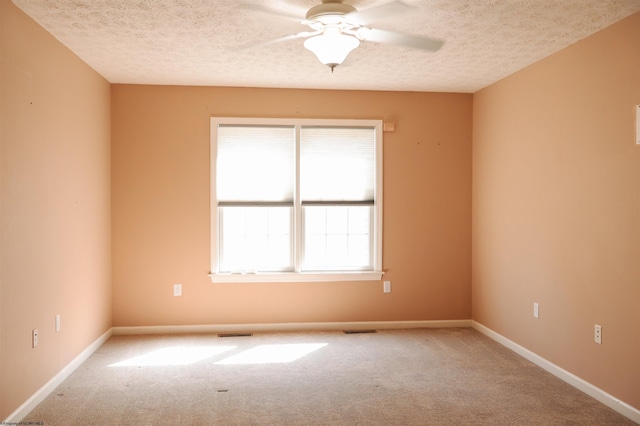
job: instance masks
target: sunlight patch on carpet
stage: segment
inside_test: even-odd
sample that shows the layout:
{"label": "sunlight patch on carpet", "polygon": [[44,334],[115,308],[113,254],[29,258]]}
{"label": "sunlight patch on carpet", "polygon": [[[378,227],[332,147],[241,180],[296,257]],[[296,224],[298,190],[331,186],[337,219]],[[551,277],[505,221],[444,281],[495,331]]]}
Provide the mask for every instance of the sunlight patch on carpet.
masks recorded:
{"label": "sunlight patch on carpet", "polygon": [[312,343],[308,344],[284,344],[260,345],[224,359],[214,364],[221,365],[254,364],[287,363],[292,362],[301,358],[327,345],[327,343]]}
{"label": "sunlight patch on carpet", "polygon": [[145,366],[161,366],[184,365],[190,365],[230,350],[235,349],[235,346],[177,346],[160,349],[143,355],[130,358],[110,365],[110,367]]}

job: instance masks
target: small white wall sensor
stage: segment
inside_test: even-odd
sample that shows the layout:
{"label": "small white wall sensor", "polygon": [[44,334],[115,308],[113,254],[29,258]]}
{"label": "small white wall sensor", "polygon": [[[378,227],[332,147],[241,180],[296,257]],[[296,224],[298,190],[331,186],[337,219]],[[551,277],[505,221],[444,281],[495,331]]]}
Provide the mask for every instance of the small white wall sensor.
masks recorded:
{"label": "small white wall sensor", "polygon": [[640,105],[636,105],[636,144],[640,145]]}

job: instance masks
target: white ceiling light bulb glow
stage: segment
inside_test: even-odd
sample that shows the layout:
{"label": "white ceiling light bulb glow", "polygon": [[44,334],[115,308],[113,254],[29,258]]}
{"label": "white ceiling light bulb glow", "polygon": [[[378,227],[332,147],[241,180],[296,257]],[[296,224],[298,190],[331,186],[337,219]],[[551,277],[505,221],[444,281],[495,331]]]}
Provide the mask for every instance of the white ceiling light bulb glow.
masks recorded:
{"label": "white ceiling light bulb glow", "polygon": [[343,33],[339,27],[331,26],[325,28],[322,34],[306,39],[304,43],[305,48],[314,53],[322,63],[330,67],[333,73],[334,68],[342,63],[350,52],[359,46],[360,42],[357,38]]}

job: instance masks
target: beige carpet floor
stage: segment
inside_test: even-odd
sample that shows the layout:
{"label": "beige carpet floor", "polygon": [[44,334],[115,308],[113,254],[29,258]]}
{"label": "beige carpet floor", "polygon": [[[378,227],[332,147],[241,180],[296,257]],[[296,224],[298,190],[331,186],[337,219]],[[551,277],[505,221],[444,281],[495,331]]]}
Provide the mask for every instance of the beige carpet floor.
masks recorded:
{"label": "beige carpet floor", "polygon": [[341,332],[261,333],[246,337],[221,337],[217,335],[113,336],[22,421],[55,425],[634,425],[631,421],[472,329],[441,329],[385,330],[367,334],[346,334]]}

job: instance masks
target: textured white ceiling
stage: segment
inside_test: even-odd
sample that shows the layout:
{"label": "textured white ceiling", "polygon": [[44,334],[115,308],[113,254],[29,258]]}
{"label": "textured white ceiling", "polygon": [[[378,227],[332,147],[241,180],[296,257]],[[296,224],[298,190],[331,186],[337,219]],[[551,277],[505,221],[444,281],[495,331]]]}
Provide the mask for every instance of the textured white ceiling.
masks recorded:
{"label": "textured white ceiling", "polygon": [[[302,19],[309,8],[321,0],[14,0],[15,4],[30,16],[111,83],[379,90],[466,92],[474,92],[516,71],[640,10],[640,0],[404,0],[405,4],[415,6],[410,12],[392,16],[370,26],[445,40],[444,48],[434,53],[367,42],[351,53],[347,59],[333,74],[303,47],[302,38],[259,47],[258,42],[309,29],[296,20],[257,10],[266,7]],[[385,0],[344,0],[360,10],[383,4]]]}

